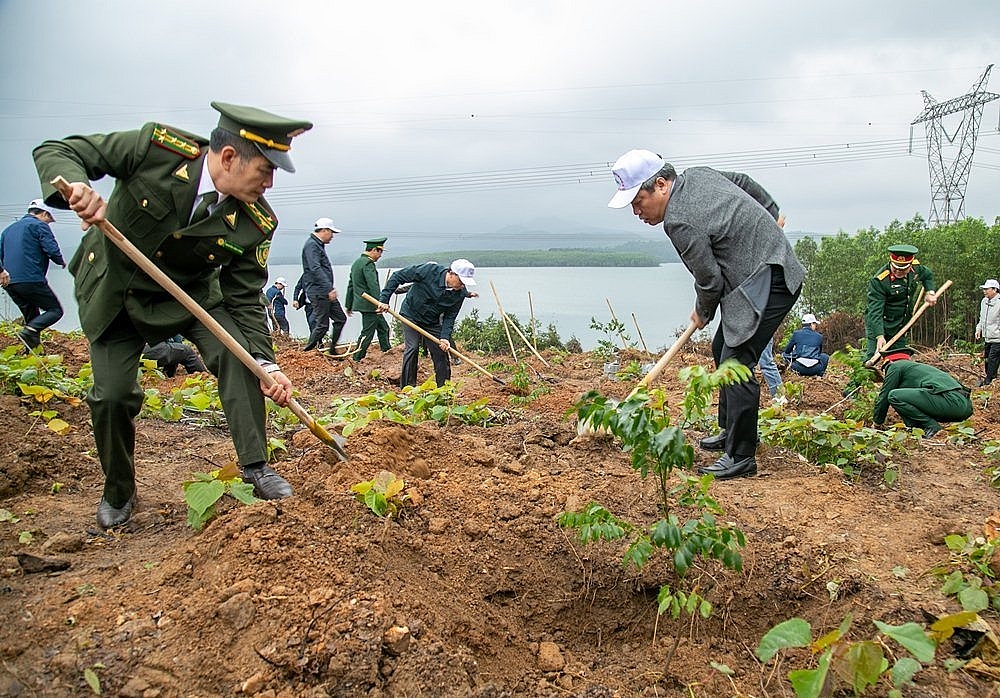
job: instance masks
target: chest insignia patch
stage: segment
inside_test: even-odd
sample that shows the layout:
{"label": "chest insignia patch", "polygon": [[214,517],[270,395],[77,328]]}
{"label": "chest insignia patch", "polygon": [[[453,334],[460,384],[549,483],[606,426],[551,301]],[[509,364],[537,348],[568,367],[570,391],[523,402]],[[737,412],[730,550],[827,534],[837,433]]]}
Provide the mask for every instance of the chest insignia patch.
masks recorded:
{"label": "chest insignia patch", "polygon": [[245,249],[230,241],[225,238],[217,238],[217,244],[227,250],[237,255],[242,255]]}
{"label": "chest insignia patch", "polygon": [[189,163],[185,162],[174,172],[174,176],[186,182],[189,182],[188,164]]}
{"label": "chest insignia patch", "polygon": [[256,259],[261,268],[265,269],[271,243],[269,239],[261,242],[256,249]]}
{"label": "chest insignia patch", "polygon": [[223,217],[227,225],[231,230],[235,230],[236,226],[237,216],[237,212],[233,211],[232,213],[224,215]]}
{"label": "chest insignia patch", "polygon": [[167,150],[178,154],[190,160],[197,158],[200,154],[200,146],[195,142],[177,133],[162,125],[156,125],[151,136],[151,142],[158,146]]}

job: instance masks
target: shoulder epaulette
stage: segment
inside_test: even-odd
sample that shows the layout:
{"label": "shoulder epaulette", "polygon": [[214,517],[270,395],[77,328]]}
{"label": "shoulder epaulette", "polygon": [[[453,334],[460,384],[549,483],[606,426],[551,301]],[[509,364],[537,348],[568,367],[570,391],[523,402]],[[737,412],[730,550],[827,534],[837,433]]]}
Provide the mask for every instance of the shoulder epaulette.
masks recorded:
{"label": "shoulder epaulette", "polygon": [[913,267],[914,266],[916,266],[920,265],[920,261],[918,259],[914,258],[912,262]]}
{"label": "shoulder epaulette", "polygon": [[890,273],[890,270],[886,269],[881,272],[874,277],[880,281],[884,280]]}
{"label": "shoulder epaulette", "polygon": [[247,212],[254,224],[264,235],[269,237],[275,230],[278,224],[277,218],[274,213],[264,201],[261,199],[253,203],[240,202]]}
{"label": "shoulder epaulette", "polygon": [[162,124],[155,124],[150,140],[156,145],[160,147],[189,159],[196,159],[201,153],[201,147],[197,141]]}

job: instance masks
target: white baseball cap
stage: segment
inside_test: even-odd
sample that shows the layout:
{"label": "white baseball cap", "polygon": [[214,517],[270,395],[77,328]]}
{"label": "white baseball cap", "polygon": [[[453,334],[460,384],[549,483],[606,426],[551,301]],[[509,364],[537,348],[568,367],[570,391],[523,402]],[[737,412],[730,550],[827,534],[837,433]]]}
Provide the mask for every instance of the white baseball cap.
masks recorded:
{"label": "white baseball cap", "polygon": [[464,285],[469,286],[475,286],[476,282],[474,278],[475,268],[473,264],[468,259],[455,259],[450,266],[450,270],[461,278]]}
{"label": "white baseball cap", "polygon": [[802,316],[802,324],[809,324],[818,323],[818,320],[814,314],[810,313],[807,313]]}
{"label": "white baseball cap", "polygon": [[1000,283],[995,279],[989,279],[980,287],[983,289],[991,288],[1000,290]]}
{"label": "white baseball cap", "polygon": [[618,191],[607,205],[612,208],[624,208],[630,204],[644,182],[661,170],[666,163],[661,157],[648,150],[634,150],[629,151],[620,157],[613,165],[612,172],[618,184]]}
{"label": "white baseball cap", "polygon": [[43,199],[39,198],[31,201],[27,207],[29,212],[33,210],[40,210],[48,214],[54,218],[53,212],[45,203]]}
{"label": "white baseball cap", "polygon": [[275,284],[287,285],[286,281],[284,277],[279,277],[275,280]]}
{"label": "white baseball cap", "polygon": [[322,229],[329,229],[336,234],[342,232],[335,227],[332,219],[327,217],[321,217],[314,222],[314,231],[318,231]]}

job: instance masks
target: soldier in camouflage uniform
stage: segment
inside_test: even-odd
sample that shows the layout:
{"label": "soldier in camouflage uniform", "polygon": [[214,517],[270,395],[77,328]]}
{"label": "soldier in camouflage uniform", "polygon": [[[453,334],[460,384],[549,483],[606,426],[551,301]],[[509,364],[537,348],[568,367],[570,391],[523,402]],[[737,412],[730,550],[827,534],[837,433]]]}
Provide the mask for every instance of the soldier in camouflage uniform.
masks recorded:
{"label": "soldier in camouflage uniform", "polygon": [[[311,123],[277,116],[255,108],[212,102],[221,117],[209,140],[162,124],[150,123],[136,130],[45,141],[33,151],[46,203],[57,208],[70,208],[80,216],[85,234],[69,266],[74,277],[81,324],[89,341],[94,383],[88,396],[97,448],[106,479],[96,521],[106,529],[129,520],[135,503],[134,422],[144,398],[136,379],[139,359],[145,343],[153,345],[179,333],[194,343],[219,383],[219,392],[243,475],[261,498],[275,499],[291,495],[291,486],[267,464],[264,395],[284,406],[292,395],[292,384],[276,365],[261,292],[268,276],[266,261],[278,220],[262,196],[273,184],[275,168],[295,171],[288,153],[292,138],[311,128]],[[133,244],[217,320],[277,381],[267,388],[198,321],[100,232],[95,225],[104,219],[116,225]],[[106,203],[89,183],[106,175],[116,179],[115,189]],[[50,182],[59,175],[71,182],[72,194],[67,202]]]}
{"label": "soldier in camouflage uniform", "polygon": [[931,306],[936,302],[932,272],[915,258],[919,250],[911,245],[900,244],[889,247],[890,261],[873,276],[868,285],[865,319],[866,333],[866,361],[878,351],[888,351],[906,347],[905,335],[897,340],[891,347],[885,345],[909,320],[913,313],[915,300],[920,288],[925,290],[924,300]]}

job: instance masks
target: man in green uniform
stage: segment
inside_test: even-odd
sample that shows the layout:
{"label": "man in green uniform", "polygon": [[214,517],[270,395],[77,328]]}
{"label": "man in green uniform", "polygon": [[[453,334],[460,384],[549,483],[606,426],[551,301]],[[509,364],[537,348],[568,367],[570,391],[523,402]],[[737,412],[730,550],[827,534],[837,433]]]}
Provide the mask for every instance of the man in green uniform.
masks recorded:
{"label": "man in green uniform", "polygon": [[[45,141],[33,151],[46,203],[57,208],[69,208],[77,213],[86,232],[71,263],[82,328],[88,337],[94,384],[88,396],[97,448],[106,479],[96,521],[106,529],[129,520],[135,503],[134,420],[142,405],[143,393],[135,380],[144,343],[153,345],[179,333],[196,345],[210,371],[219,377],[219,393],[244,478],[263,499],[291,496],[291,486],[267,464],[264,395],[284,406],[292,395],[292,384],[276,365],[260,290],[268,278],[266,260],[278,219],[262,197],[273,184],[275,168],[295,171],[288,153],[293,138],[312,127],[310,122],[285,118],[251,107],[212,102],[221,117],[209,140],[162,124],[149,123],[136,130]],[[116,225],[133,244],[212,315],[277,381],[268,388],[193,316],[101,234],[97,224],[105,219]],[[106,202],[89,183],[106,175],[116,179],[115,188]],[[72,193],[67,202],[49,182],[59,175],[71,182]]]}
{"label": "man in green uniform", "polygon": [[937,368],[912,361],[908,350],[887,354],[884,359],[885,379],[874,406],[874,423],[880,425],[884,423],[890,404],[908,427],[922,429],[928,438],[942,429],[940,422],[955,422],[965,420],[973,414],[973,407],[970,397],[970,390],[949,374]]}
{"label": "man in green uniform", "polygon": [[916,259],[918,249],[911,245],[901,244],[888,247],[890,261],[877,272],[869,282],[865,317],[866,335],[866,361],[878,351],[889,351],[907,346],[905,335],[888,347],[885,343],[899,332],[912,315],[917,294],[921,285],[925,291],[924,300],[930,305],[934,305],[936,301],[933,273]]}
{"label": "man in green uniform", "polygon": [[377,332],[380,350],[384,353],[390,349],[388,324],[381,314],[376,312],[376,306],[362,297],[363,292],[377,299],[381,293],[375,264],[382,256],[387,238],[383,237],[364,241],[366,249],[352,265],[345,300],[348,316],[356,311],[362,314],[362,329],[358,341],[358,348],[351,357],[357,362],[365,357],[373,338]]}

